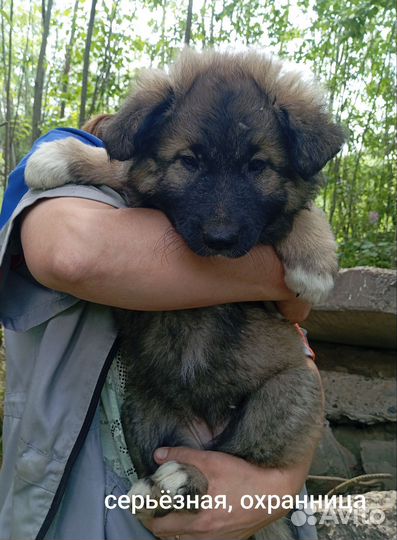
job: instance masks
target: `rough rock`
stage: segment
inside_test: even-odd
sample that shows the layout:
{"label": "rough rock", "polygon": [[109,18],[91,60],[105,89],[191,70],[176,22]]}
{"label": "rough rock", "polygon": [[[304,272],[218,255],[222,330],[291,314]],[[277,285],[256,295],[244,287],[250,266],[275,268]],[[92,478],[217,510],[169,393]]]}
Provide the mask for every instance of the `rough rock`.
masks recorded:
{"label": "rough rock", "polygon": [[317,507],[313,517],[317,522],[317,527],[319,540],[395,540],[397,533],[396,516],[397,504],[396,491],[374,492],[365,493],[366,508],[364,513],[354,519],[353,515],[349,513],[347,506],[348,499],[343,496],[343,507],[340,507],[340,514],[337,508],[331,512],[323,507]]}
{"label": "rough rock", "polygon": [[370,377],[374,377],[395,379],[397,374],[396,355],[396,351],[390,349],[374,348],[368,348],[341,344],[313,341],[309,335],[310,344],[316,354],[316,363],[319,369],[323,370],[353,373]]}
{"label": "rough rock", "polygon": [[[350,478],[359,473],[357,460],[352,453],[337,441],[327,421],[324,430],[323,436],[316,450],[311,466],[309,474],[311,476]],[[328,480],[311,479],[309,478],[307,482],[307,486],[310,493],[318,494],[327,492],[335,486],[335,482]]]}
{"label": "rough rock", "polygon": [[335,476],[349,478],[354,474],[357,461],[351,452],[341,445],[336,439],[327,421],[324,429],[323,436],[317,448],[310,471],[310,474],[315,475],[320,475]]}
{"label": "rough rock", "polygon": [[371,378],[360,375],[333,371],[320,371],[324,389],[326,404],[325,408],[327,418],[332,421],[353,421],[365,424],[372,424],[382,422],[396,422],[397,418],[396,401],[396,381],[392,379]]}
{"label": "rough rock", "polygon": [[[389,422],[370,425],[369,426],[354,423],[336,424],[332,424],[332,431],[337,441],[354,455],[357,461],[361,464],[363,447],[362,443],[370,442],[374,443],[368,447],[368,452],[385,442],[397,447],[396,436],[396,423]],[[392,464],[393,456],[393,452],[387,456],[383,455],[384,457],[388,457],[388,461]],[[364,473],[366,471],[361,467],[360,472]],[[383,472],[378,469],[373,472]]]}
{"label": "rough rock", "polygon": [[366,474],[379,473],[388,473],[392,475],[392,479],[383,481],[386,489],[392,489],[396,487],[396,471],[397,455],[395,443],[391,441],[384,441],[379,440],[375,441],[361,441],[361,459],[363,468]]}
{"label": "rough rock", "polygon": [[397,331],[396,298],[397,277],[395,271],[377,268],[357,267],[357,268],[341,270],[338,275],[334,290],[327,302],[315,307],[304,325],[313,339],[323,341],[373,347],[392,348],[397,348]]}

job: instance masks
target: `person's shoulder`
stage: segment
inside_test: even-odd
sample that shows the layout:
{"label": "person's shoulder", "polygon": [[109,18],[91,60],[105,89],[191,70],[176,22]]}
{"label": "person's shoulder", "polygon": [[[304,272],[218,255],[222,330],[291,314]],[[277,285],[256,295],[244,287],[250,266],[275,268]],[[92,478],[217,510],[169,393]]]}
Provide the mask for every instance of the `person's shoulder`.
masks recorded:
{"label": "person's shoulder", "polygon": [[66,138],[71,137],[75,138],[86,144],[99,147],[105,147],[103,141],[94,135],[83,130],[75,128],[64,127],[60,127],[52,130],[47,133],[36,141],[32,148],[33,152],[38,146],[44,142],[50,142],[56,140],[61,140]]}
{"label": "person's shoulder", "polygon": [[28,190],[25,180],[25,168],[28,159],[37,149],[41,144],[71,137],[75,138],[84,143],[89,145],[103,148],[104,144],[102,140],[95,136],[85,131],[79,129],[66,127],[59,127],[50,131],[35,141],[31,149],[21,160],[9,176],[7,188],[5,192],[0,217],[0,229],[2,229],[9,220],[23,197],[27,194]]}

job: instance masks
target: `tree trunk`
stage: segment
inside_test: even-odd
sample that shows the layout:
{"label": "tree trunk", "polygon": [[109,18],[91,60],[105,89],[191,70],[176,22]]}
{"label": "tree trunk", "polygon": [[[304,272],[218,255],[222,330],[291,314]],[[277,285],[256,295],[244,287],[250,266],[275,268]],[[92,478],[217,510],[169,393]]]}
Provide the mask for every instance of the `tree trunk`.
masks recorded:
{"label": "tree trunk", "polygon": [[13,0],[11,0],[9,16],[9,31],[8,50],[7,61],[6,82],[6,86],[5,90],[6,94],[5,127],[4,159],[4,187],[6,187],[8,175],[11,169],[11,122],[12,112],[11,89],[12,54],[12,44],[13,22],[13,8],[14,10]]}
{"label": "tree trunk", "polygon": [[45,57],[48,38],[51,18],[51,13],[53,4],[53,0],[48,0],[46,8],[43,0],[42,8],[43,32],[39,56],[36,74],[35,82],[32,127],[32,142],[36,140],[40,135],[40,126],[43,92],[45,73]]}
{"label": "tree trunk", "polygon": [[187,13],[186,24],[185,35],[184,40],[185,46],[189,46],[191,38],[192,17],[193,7],[193,0],[189,0]]}
{"label": "tree trunk", "polygon": [[204,0],[201,10],[201,24],[202,44],[202,49],[205,49],[206,45],[206,34],[205,17],[207,9],[207,0]]}
{"label": "tree trunk", "polygon": [[[49,98],[50,88],[52,83],[50,74],[46,78],[45,84],[43,89],[42,112],[41,119],[41,123],[44,125],[48,117],[49,113],[51,113],[50,108]],[[55,41],[53,51],[53,57],[48,59],[48,65],[52,66],[56,65],[56,59],[58,54],[59,48],[59,28],[55,26]]]}
{"label": "tree trunk", "polygon": [[166,50],[165,41],[165,34],[166,12],[166,0],[162,0],[162,9],[161,30],[161,64],[160,62],[161,67],[164,67],[165,63],[165,48]]}
{"label": "tree trunk", "polygon": [[214,42],[214,29],[215,9],[215,3],[216,2],[212,1],[211,8],[210,28],[209,46],[213,46]]}
{"label": "tree trunk", "polygon": [[69,83],[68,79],[71,65],[72,49],[74,41],[76,28],[77,10],[78,10],[79,0],[75,0],[72,19],[70,39],[66,51],[65,62],[63,71],[62,76],[62,82],[61,93],[62,97],[60,105],[60,119],[63,119],[65,115],[65,107],[66,105],[65,96],[68,90]]}
{"label": "tree trunk", "polygon": [[[98,75],[95,82],[95,86],[89,110],[88,117],[92,117],[94,113],[98,111],[98,104],[103,102],[104,95],[107,90],[110,71],[113,61],[114,52],[112,50],[113,26],[119,7],[119,0],[116,0],[112,5],[112,7],[108,15],[109,30],[107,36],[106,44],[104,53],[102,56],[102,62],[100,67],[98,70]],[[114,43],[113,48],[116,47],[116,43]]]}
{"label": "tree trunk", "polygon": [[[20,108],[24,86],[24,82],[26,77],[27,71],[27,60],[29,52],[31,49],[31,44],[30,35],[33,30],[32,26],[33,24],[33,9],[32,0],[30,0],[29,5],[29,19],[26,39],[21,63],[22,71],[22,75],[19,80],[19,85],[18,89],[17,94],[16,104],[14,108],[14,117],[12,122],[11,131],[11,144],[13,144],[16,129],[19,116]],[[25,115],[27,112],[25,108]]]}
{"label": "tree trunk", "polygon": [[85,45],[84,58],[83,70],[82,85],[80,108],[79,121],[79,128],[83,125],[86,119],[86,105],[87,99],[88,81],[88,77],[90,54],[92,38],[93,31],[95,18],[95,12],[96,8],[97,0],[92,0],[91,9]]}

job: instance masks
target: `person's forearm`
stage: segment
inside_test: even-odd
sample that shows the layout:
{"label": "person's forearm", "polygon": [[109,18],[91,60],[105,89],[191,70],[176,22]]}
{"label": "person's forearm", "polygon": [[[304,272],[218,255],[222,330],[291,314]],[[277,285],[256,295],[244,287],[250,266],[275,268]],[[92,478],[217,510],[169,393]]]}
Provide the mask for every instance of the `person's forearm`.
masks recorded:
{"label": "person's forearm", "polygon": [[[145,209],[130,209],[116,210],[102,204],[84,200],[58,199],[46,201],[33,208],[25,218],[22,229],[22,241],[28,266],[35,277],[46,286],[69,293],[83,299],[112,306],[141,310],[165,310],[189,308],[232,302],[256,300],[289,300],[294,296],[284,285],[282,265],[271,247],[259,247],[241,259],[205,258],[194,254],[175,233],[166,217],[161,212]],[[46,226],[45,238],[38,233]]]}

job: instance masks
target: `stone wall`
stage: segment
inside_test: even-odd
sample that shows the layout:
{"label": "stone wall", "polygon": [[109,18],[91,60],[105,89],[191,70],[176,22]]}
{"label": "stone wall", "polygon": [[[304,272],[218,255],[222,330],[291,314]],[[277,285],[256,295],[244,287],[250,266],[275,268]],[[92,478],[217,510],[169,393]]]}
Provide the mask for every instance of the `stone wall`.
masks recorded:
{"label": "stone wall", "polygon": [[[315,307],[305,324],[311,344],[316,353],[325,392],[327,425],[309,474],[315,478],[308,482],[309,492],[323,495],[340,483],[342,478],[350,478],[365,474],[390,473],[391,479],[375,479],[350,489],[349,493],[361,493],[371,490],[396,490],[396,430],[397,408],[396,375],[397,324],[396,311],[396,271],[368,268],[356,268],[340,271],[333,294],[326,304]],[[325,529],[320,536],[325,539],[372,538],[392,538],[385,535],[380,528],[375,535],[362,536],[359,531],[347,533],[345,529],[336,527],[335,529]],[[395,516],[393,521],[388,527],[395,526]]]}

